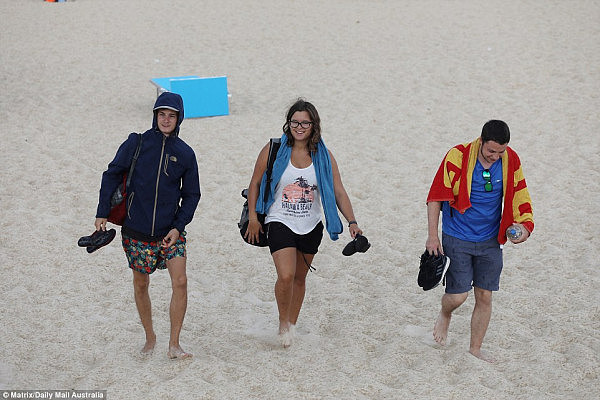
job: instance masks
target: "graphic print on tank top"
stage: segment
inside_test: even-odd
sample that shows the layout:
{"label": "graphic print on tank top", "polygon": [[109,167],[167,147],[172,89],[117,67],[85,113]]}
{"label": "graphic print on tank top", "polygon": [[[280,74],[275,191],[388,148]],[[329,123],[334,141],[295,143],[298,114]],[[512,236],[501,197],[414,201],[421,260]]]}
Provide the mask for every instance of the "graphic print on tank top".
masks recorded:
{"label": "graphic print on tank top", "polygon": [[294,182],[284,187],[282,191],[281,202],[281,208],[284,214],[297,218],[301,218],[309,216],[311,210],[315,199],[315,192],[317,189],[317,185],[311,185],[306,179],[299,175]]}

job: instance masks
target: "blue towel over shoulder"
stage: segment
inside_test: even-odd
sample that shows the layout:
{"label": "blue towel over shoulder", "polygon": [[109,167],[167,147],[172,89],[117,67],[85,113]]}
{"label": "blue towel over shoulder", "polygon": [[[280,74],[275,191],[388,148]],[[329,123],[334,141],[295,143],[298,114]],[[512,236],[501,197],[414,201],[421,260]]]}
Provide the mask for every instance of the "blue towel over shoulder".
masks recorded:
{"label": "blue towel over shoulder", "polygon": [[[316,173],[318,186],[320,194],[322,206],[325,215],[326,229],[332,240],[337,240],[339,235],[343,230],[343,226],[338,214],[334,190],[331,160],[327,148],[321,138],[317,146],[317,151],[311,154]],[[276,186],[288,165],[291,154],[291,147],[287,145],[287,137],[284,133],[281,138],[281,145],[278,151],[276,159],[273,166],[272,179],[270,190],[266,204],[261,201],[257,201],[256,212],[263,214],[267,214],[267,212],[274,201],[274,194]],[[264,173],[261,182],[259,195],[259,199],[264,198],[264,189],[266,185],[266,173]]]}

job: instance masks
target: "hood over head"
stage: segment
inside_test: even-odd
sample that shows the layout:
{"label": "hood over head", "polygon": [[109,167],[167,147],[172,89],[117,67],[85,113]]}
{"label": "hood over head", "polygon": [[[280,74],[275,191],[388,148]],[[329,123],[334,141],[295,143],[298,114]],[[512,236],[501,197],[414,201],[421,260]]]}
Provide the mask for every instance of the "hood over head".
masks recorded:
{"label": "hood over head", "polygon": [[156,101],[153,108],[153,114],[154,112],[152,127],[153,129],[158,130],[157,117],[157,110],[163,108],[172,110],[178,112],[178,118],[176,127],[173,134],[178,137],[180,125],[184,118],[184,108],[183,101],[182,97],[178,94],[171,92],[164,92],[159,95]]}

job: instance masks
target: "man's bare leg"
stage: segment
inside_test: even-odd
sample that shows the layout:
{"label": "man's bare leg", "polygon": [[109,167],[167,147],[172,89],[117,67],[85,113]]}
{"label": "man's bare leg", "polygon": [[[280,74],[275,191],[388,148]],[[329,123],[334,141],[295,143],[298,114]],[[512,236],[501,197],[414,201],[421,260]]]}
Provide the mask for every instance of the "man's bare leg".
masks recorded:
{"label": "man's bare leg", "polygon": [[294,277],[296,272],[296,248],[283,248],[273,253],[272,255],[277,272],[277,280],[275,284],[275,296],[279,313],[279,334],[283,347],[288,347],[291,345],[290,324],[290,311],[292,302]]}
{"label": "man's bare leg", "polygon": [[143,328],[145,332],[146,340],[144,347],[141,350],[141,354],[148,355],[152,353],[156,342],[156,336],[153,330],[151,307],[151,302],[148,291],[150,279],[149,275],[133,270],[133,275],[134,295],[137,308]]}
{"label": "man's bare leg", "polygon": [[475,297],[475,306],[472,314],[471,323],[471,336],[469,352],[476,357],[491,363],[496,362],[492,357],[481,351],[481,347],[491,318],[492,308],[492,292],[490,291],[475,287],[474,289]]}
{"label": "man's bare leg", "polygon": [[169,344],[168,357],[172,359],[183,359],[192,357],[192,354],[185,352],[181,347],[179,341],[180,335],[187,307],[187,287],[186,264],[186,257],[176,257],[167,261],[167,267],[171,278],[172,288],[172,294],[170,306],[170,316],[171,328]]}
{"label": "man's bare leg", "polygon": [[459,294],[451,294],[447,293],[443,295],[441,302],[442,306],[433,330],[433,336],[436,342],[444,347],[446,343],[452,312],[465,302],[469,293],[467,292]]}

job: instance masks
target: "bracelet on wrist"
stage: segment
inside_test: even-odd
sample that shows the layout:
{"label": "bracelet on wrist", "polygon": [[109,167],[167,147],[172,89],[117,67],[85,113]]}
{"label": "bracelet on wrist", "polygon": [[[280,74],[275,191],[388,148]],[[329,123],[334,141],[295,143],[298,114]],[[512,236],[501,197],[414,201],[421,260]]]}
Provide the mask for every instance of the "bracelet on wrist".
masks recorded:
{"label": "bracelet on wrist", "polygon": [[353,220],[348,222],[348,227],[349,227],[353,224],[357,224],[357,221]]}

